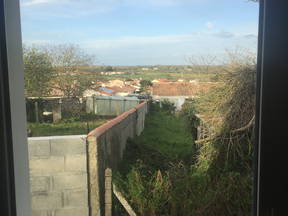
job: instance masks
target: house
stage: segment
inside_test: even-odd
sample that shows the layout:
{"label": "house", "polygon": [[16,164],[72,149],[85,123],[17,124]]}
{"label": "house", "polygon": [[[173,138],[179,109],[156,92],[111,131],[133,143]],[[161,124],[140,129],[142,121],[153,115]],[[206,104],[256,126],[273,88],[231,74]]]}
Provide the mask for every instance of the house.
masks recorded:
{"label": "house", "polygon": [[89,96],[95,95],[102,96],[127,96],[134,93],[137,88],[130,86],[125,86],[121,87],[115,86],[109,87],[105,86],[107,87],[101,87],[96,90],[87,90],[86,94]]}
{"label": "house", "polygon": [[181,81],[183,82],[162,82],[154,83],[151,90],[152,99],[161,101],[166,100],[167,100],[175,104],[177,110],[180,110],[186,99],[198,97],[201,93],[205,93],[206,92],[212,87],[218,85],[217,83],[207,82],[198,83],[198,82],[187,82]]}
{"label": "house", "polygon": [[118,87],[122,87],[125,86],[125,81],[121,80],[111,80],[107,82],[102,84],[102,87],[116,87],[114,86]]}
{"label": "house", "polygon": [[108,88],[111,89],[113,91],[113,95],[118,96],[128,96],[129,94],[133,94],[135,91],[137,89],[131,86],[127,86],[119,87],[116,86]]}

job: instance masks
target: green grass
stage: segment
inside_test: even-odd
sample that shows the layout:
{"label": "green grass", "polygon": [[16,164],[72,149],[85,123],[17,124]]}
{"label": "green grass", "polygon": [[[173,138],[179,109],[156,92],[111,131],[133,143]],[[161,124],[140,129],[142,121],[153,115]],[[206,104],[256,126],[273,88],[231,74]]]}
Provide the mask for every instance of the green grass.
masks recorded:
{"label": "green grass", "polygon": [[120,166],[123,173],[129,172],[130,167],[136,164],[140,160],[150,168],[148,169],[157,170],[166,170],[170,162],[174,162],[183,161],[189,163],[192,161],[194,142],[188,123],[184,118],[161,111],[152,111],[147,117],[145,124],[145,129],[141,135],[133,140],[128,140],[128,144],[125,152],[123,161]]}
{"label": "green grass", "polygon": [[[119,173],[115,173],[114,180],[115,184],[119,186],[119,188],[127,197],[139,215],[154,215],[155,208],[159,208],[157,212],[166,212],[161,210],[164,206],[170,193],[170,189],[168,176],[164,174],[170,170],[172,164],[191,164],[193,158],[194,146],[194,141],[187,120],[180,116],[171,114],[166,111],[162,111],[156,108],[149,113],[145,122],[145,128],[142,134],[133,140],[129,140],[125,151],[124,156],[119,168]],[[115,207],[119,215],[127,215],[119,203],[116,202]]]}
{"label": "green grass", "polygon": [[106,120],[95,120],[97,121],[82,122],[78,121],[70,122],[48,123],[28,123],[28,126],[32,132],[32,136],[34,137],[41,136],[51,136],[72,135],[77,135],[86,134],[90,131],[97,127],[98,127],[108,121]]}
{"label": "green grass", "polygon": [[[249,175],[243,175],[236,171],[219,172],[222,167],[211,167],[214,158],[209,158],[209,153],[202,147],[200,152],[194,150],[194,143],[191,131],[185,119],[179,116],[175,116],[159,110],[151,112],[146,121],[144,131],[141,136],[133,140],[129,140],[124,156],[119,169],[113,176],[113,180],[128,201],[139,216],[157,216],[161,215],[177,216],[181,215],[190,216],[214,216],[249,215],[251,204],[251,179]],[[199,167],[199,161],[205,161],[209,168],[219,173],[217,179],[209,172]],[[115,210],[117,210],[117,215],[127,215],[119,203],[115,202]],[[211,144],[207,143],[208,148],[212,148]]]}
{"label": "green grass", "polygon": [[[188,80],[198,80],[202,82],[209,81],[213,81],[216,73],[223,70],[223,66],[212,66],[209,72],[201,70],[199,71],[194,70],[192,71],[187,70],[187,66],[183,65],[173,66],[169,65],[163,66],[158,65],[158,70],[154,70],[150,68],[149,70],[145,71],[142,70],[142,66],[117,66],[113,66],[113,70],[116,71],[124,72],[124,74],[118,74],[107,76],[101,76],[101,79],[106,80],[110,80],[119,79],[123,80],[128,79],[138,79],[140,78],[148,80],[158,79],[163,78],[171,80],[185,79]],[[101,66],[94,66],[87,68],[83,68],[83,70],[98,74],[102,71]]]}
{"label": "green grass", "polygon": [[180,158],[178,159],[184,158],[192,153],[192,147],[194,142],[189,129],[187,127],[187,122],[182,118],[178,116],[168,114],[160,111],[161,112],[153,112],[148,118],[146,122],[146,127],[143,133],[140,137],[136,138],[135,141],[138,144],[144,145],[165,155],[171,159]]}
{"label": "green grass", "polygon": [[141,78],[145,80],[161,79],[176,80],[180,79],[193,80],[198,80],[202,82],[211,81],[212,81],[213,78],[215,74],[206,74],[188,73],[184,73],[182,76],[181,72],[160,72],[150,71],[147,71],[143,72],[137,72],[118,75],[114,75],[108,76],[105,78],[109,80],[119,79],[123,80],[128,79],[139,79]]}

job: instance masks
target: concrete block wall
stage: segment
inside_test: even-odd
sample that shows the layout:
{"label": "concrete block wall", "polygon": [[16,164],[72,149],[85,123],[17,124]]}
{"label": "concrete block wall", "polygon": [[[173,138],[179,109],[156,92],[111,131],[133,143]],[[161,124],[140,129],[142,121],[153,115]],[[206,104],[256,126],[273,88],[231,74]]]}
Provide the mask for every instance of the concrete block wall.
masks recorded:
{"label": "concrete block wall", "polygon": [[30,174],[31,195],[32,203],[32,216],[89,216],[88,199],[87,155],[86,146],[86,136],[82,135],[80,136],[43,137],[29,138],[28,141]]}
{"label": "concrete block wall", "polygon": [[105,196],[111,188],[111,185],[105,184],[105,171],[112,169],[112,171],[117,170],[117,166],[120,162],[123,156],[127,141],[128,138],[133,138],[141,134],[144,129],[145,119],[148,109],[148,102],[143,102],[130,110],[122,114],[116,118],[97,128],[88,134],[87,138],[88,144],[88,158],[90,193],[89,192],[90,200],[90,204],[91,216],[105,215],[110,216],[111,212],[105,212],[105,204],[112,198]]}

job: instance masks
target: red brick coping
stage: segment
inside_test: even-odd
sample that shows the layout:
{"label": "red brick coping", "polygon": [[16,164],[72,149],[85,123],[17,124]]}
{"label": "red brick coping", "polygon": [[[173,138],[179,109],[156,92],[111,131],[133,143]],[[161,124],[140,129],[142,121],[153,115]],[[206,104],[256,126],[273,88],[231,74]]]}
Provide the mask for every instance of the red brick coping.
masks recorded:
{"label": "red brick coping", "polygon": [[148,103],[146,101],[140,104],[139,104],[128,111],[125,112],[115,118],[100,126],[91,131],[87,136],[87,137],[92,136],[98,137],[100,136],[108,130],[119,123],[126,118],[131,114],[132,114],[142,107],[146,104]]}

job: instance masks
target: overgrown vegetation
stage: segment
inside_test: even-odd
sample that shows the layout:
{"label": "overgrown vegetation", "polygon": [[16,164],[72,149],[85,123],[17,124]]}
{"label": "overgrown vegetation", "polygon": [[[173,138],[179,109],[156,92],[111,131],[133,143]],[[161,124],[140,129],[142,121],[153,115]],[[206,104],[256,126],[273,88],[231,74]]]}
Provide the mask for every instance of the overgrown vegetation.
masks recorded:
{"label": "overgrown vegetation", "polygon": [[[223,81],[223,86],[219,86],[200,98],[184,105],[182,112],[182,119],[189,119],[191,123],[184,126],[190,130],[197,125],[196,114],[200,114],[208,119],[217,116],[218,123],[207,121],[217,127],[212,137],[197,141],[198,149],[193,148],[193,140],[186,140],[180,139],[174,149],[170,141],[176,139],[176,133],[170,132],[175,130],[179,133],[184,130],[175,124],[170,128],[171,122],[162,121],[167,118],[179,118],[162,111],[153,111],[147,122],[145,131],[140,137],[132,141],[128,149],[119,174],[115,177],[115,181],[139,215],[144,216],[169,215],[174,216],[178,215],[221,216],[239,216],[251,214],[252,196],[252,173],[253,137],[256,65],[254,56],[246,52],[229,53],[231,61],[219,78]],[[180,145],[184,142],[188,145]],[[147,134],[147,130],[152,132]],[[178,152],[175,157],[174,152]]]}

